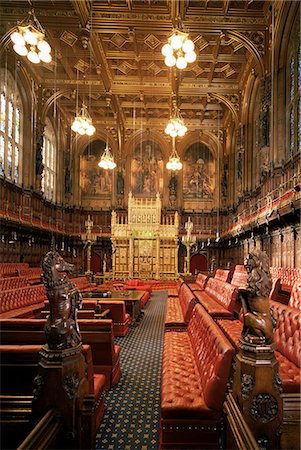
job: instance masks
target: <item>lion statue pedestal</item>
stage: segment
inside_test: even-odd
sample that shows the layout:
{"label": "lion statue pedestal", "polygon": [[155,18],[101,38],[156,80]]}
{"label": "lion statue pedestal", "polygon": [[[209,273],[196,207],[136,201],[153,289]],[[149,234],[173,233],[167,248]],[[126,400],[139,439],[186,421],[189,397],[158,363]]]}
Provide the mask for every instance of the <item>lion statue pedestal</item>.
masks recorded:
{"label": "lion statue pedestal", "polygon": [[254,251],[248,255],[244,264],[248,272],[248,280],[247,285],[239,289],[239,295],[242,302],[244,318],[244,324],[242,336],[239,343],[239,351],[236,357],[233,381],[233,397],[236,402],[260,449],[280,449],[281,426],[283,417],[283,404],[281,396],[281,382],[278,372],[278,363],[274,354],[273,331],[273,317],[271,316],[268,296],[272,285],[267,255],[261,251]]}

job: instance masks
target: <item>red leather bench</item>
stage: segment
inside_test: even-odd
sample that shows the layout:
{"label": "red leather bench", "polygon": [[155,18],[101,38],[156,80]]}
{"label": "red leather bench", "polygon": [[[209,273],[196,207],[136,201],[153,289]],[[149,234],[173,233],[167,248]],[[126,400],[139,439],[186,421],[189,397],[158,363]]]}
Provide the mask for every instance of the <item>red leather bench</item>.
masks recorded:
{"label": "red leather bench", "polygon": [[[300,376],[301,358],[300,354],[301,350],[300,336],[301,316],[301,312],[294,308],[291,308],[285,305],[271,301],[271,307],[277,320],[277,324],[274,333],[274,340],[276,348],[275,355],[279,363],[279,373],[282,380],[283,388],[284,393],[300,392]],[[226,336],[238,352],[238,343],[242,333],[243,325],[243,315],[240,313],[240,320],[218,320],[218,324]]]}
{"label": "red leather bench", "polygon": [[[1,394],[6,394],[15,395],[19,394],[24,395],[32,395],[34,387],[34,379],[38,372],[38,364],[41,358],[39,353],[43,345],[12,345],[0,345],[1,361]],[[104,392],[106,379],[104,374],[95,374],[93,367],[92,353],[89,345],[83,345],[83,354],[85,358],[87,376],[89,387],[89,394],[94,394],[94,399],[95,419],[96,427],[98,427],[103,415],[105,407],[104,402]],[[20,381],[20,373],[22,374]]]}
{"label": "red leather bench", "polygon": [[42,269],[41,267],[35,267],[31,268],[22,269],[22,268],[17,269],[18,276],[20,277],[24,277],[24,276],[28,278],[30,284],[32,284],[41,283]]}
{"label": "red leather bench", "polygon": [[243,286],[247,284],[248,274],[248,273],[244,265],[236,265],[235,267],[231,281],[231,285],[236,286],[234,287],[239,287]]}
{"label": "red leather bench", "polygon": [[217,269],[215,273],[215,274],[214,278],[218,280],[226,282],[230,282],[230,278],[231,274],[230,270],[218,269]]}
{"label": "red leather bench", "polygon": [[176,287],[174,288],[169,288],[168,291],[168,297],[178,297],[179,293],[181,287],[184,282],[184,280],[181,276],[177,281],[176,283]]}
{"label": "red leather bench", "polygon": [[195,291],[194,294],[198,300],[206,310],[214,319],[227,318],[232,319],[234,311],[235,303],[237,296],[237,288],[228,283],[214,279],[215,278],[209,278],[204,291]]}
{"label": "red leather bench", "polygon": [[133,289],[141,291],[148,291],[149,293],[152,291],[152,287],[151,284],[146,282],[142,280],[136,279],[129,279],[125,285],[125,289]]}
{"label": "red leather bench", "polygon": [[165,327],[168,331],[172,329],[182,328],[186,328],[190,320],[194,306],[198,302],[194,294],[187,285],[185,282],[181,286],[178,297],[168,297],[166,309],[165,322]]}
{"label": "red leather bench", "polygon": [[74,284],[78,290],[82,292],[87,291],[92,291],[95,289],[96,285],[96,283],[90,283],[88,279],[84,276],[80,277],[70,278],[70,282]]}
{"label": "red leather bench", "polygon": [[17,270],[20,269],[25,269],[29,267],[29,264],[27,263],[0,263],[0,276],[5,276],[3,277],[9,276],[9,277],[18,275],[17,274]]}
{"label": "red leather bench", "polygon": [[0,291],[11,290],[23,287],[29,286],[28,278],[24,277],[8,277],[6,278],[0,278]]}
{"label": "red leather bench", "polygon": [[42,309],[44,305],[44,301],[46,298],[46,292],[43,284],[35,286],[25,287],[0,292],[0,310],[1,318],[7,318],[29,313],[29,314],[33,314],[33,310]]}
{"label": "red leather bench", "polygon": [[[107,300],[102,300],[97,302],[100,307],[101,307],[101,311],[109,310],[108,315],[107,313],[106,318],[113,320],[113,324],[114,336],[125,336],[128,332],[129,327],[132,321],[131,317],[126,311],[125,302],[121,301]],[[96,304],[93,308],[95,309]]]}
{"label": "red leather bench", "polygon": [[273,279],[274,278],[280,278],[281,284],[281,289],[284,291],[291,292],[293,285],[297,282],[301,283],[301,269],[297,268],[270,267],[270,271]]}
{"label": "red leather bench", "polygon": [[219,448],[219,443],[223,403],[225,398],[227,382],[230,372],[232,359],[235,351],[218,326],[200,305],[196,305],[189,323],[187,331],[172,331],[164,334],[161,398],[160,449],[178,449],[195,448],[200,449]]}
{"label": "red leather bench", "polygon": [[288,306],[301,310],[301,282],[295,282],[292,288],[290,298],[288,304]]}
{"label": "red leather bench", "polygon": [[188,285],[192,291],[201,291],[205,289],[205,286],[208,280],[208,276],[204,274],[200,273],[199,273],[196,278],[195,282],[193,283],[188,283]]}
{"label": "red leather bench", "polygon": [[[105,387],[109,388],[113,386],[118,382],[121,373],[120,364],[120,346],[114,344],[113,324],[111,319],[100,320],[94,319],[81,319],[79,324],[82,341],[83,343],[91,346],[94,368],[94,373],[103,373],[106,377],[106,383]],[[1,343],[7,345],[11,344],[16,345],[26,342],[28,344],[45,344],[45,335],[44,331],[45,319],[0,319]]]}

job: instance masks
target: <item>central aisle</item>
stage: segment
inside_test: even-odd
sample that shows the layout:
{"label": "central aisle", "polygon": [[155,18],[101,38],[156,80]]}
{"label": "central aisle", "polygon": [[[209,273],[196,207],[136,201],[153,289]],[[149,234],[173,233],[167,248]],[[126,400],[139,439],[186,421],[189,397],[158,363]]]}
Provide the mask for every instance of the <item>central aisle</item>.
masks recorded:
{"label": "central aisle", "polygon": [[167,295],[167,291],[158,291],[152,293],[151,297],[144,310],[144,315],[138,324],[132,327],[127,336],[114,338],[116,343],[121,346],[121,377],[117,385],[105,394],[106,410],[96,436],[96,449],[124,449],[139,449],[143,450],[158,449],[159,445],[160,401],[161,371],[165,310]]}

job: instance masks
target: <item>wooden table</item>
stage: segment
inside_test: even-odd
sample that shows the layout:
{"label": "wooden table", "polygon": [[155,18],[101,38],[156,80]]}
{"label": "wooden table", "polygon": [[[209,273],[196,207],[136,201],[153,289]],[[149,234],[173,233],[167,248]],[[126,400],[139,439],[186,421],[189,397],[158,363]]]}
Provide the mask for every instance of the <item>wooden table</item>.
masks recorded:
{"label": "wooden table", "polygon": [[125,302],[126,312],[130,314],[134,323],[141,314],[141,305],[140,301],[145,293],[145,291],[130,290],[125,291],[110,291],[111,295],[110,297],[100,297],[99,294],[100,291],[96,292],[90,292],[92,293],[85,292],[83,298],[83,302],[86,298],[86,300],[95,300],[95,304],[98,300],[100,301],[104,300],[123,301]]}

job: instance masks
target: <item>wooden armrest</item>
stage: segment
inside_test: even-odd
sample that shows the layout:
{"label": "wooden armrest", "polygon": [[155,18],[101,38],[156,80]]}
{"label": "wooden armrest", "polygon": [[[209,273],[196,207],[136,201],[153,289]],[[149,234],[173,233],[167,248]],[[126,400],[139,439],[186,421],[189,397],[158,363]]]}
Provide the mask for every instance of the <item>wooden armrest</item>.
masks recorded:
{"label": "wooden armrest", "polygon": [[106,318],[109,314],[110,313],[110,309],[109,308],[107,309],[101,313],[97,313],[95,314],[95,318],[100,319]]}

